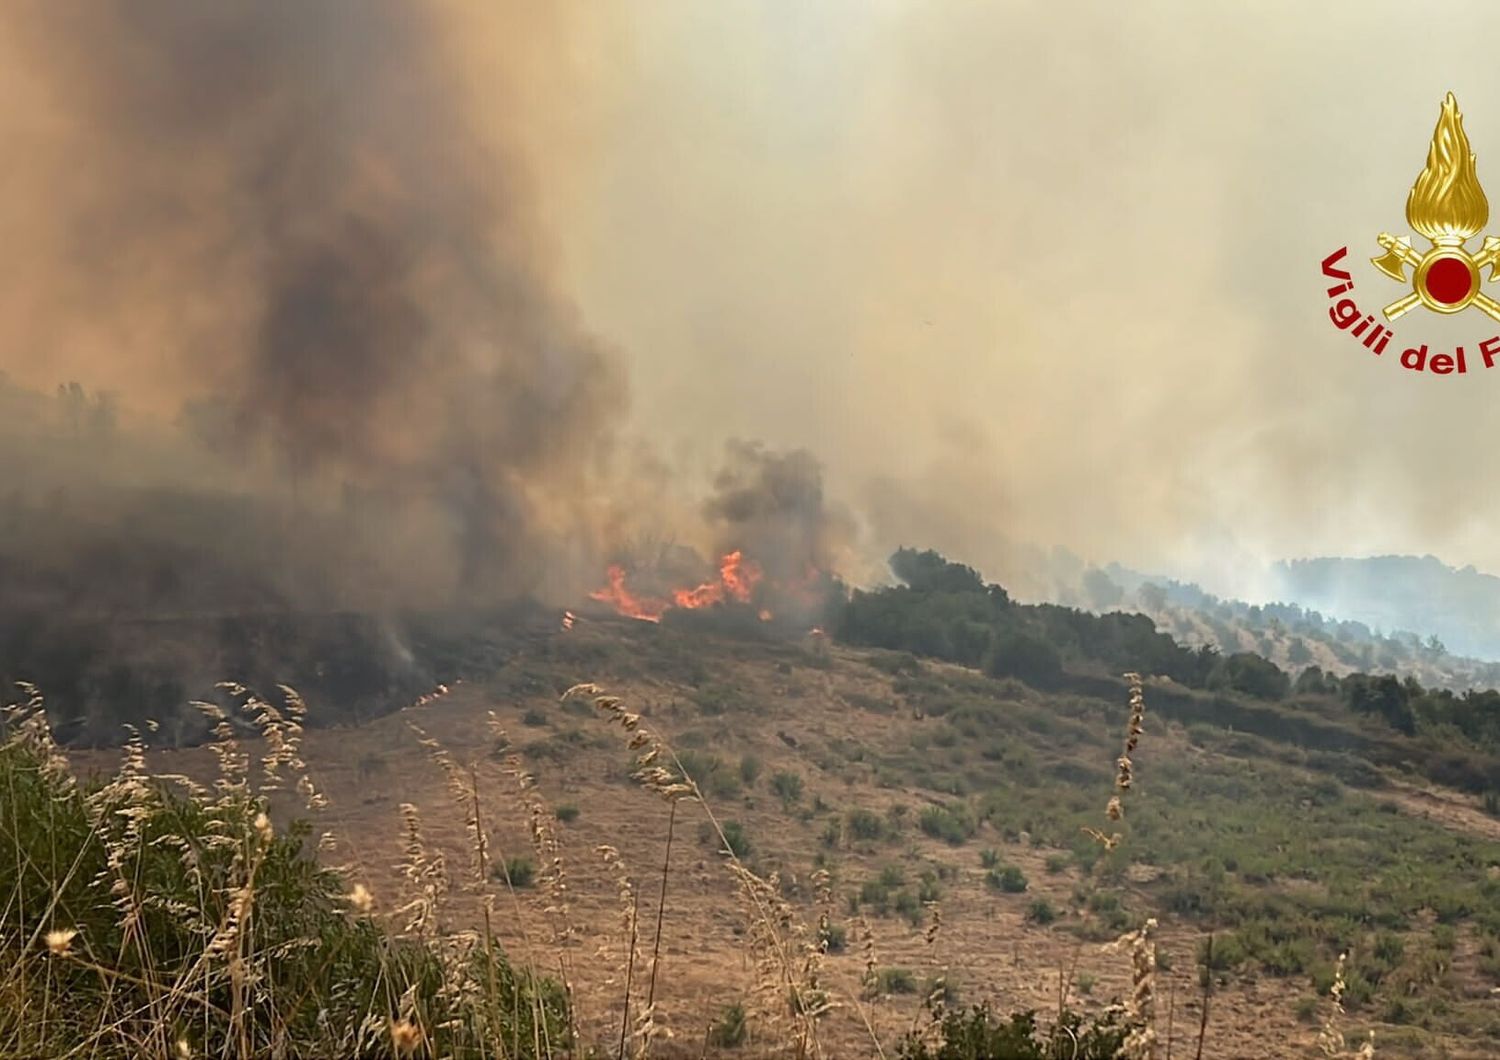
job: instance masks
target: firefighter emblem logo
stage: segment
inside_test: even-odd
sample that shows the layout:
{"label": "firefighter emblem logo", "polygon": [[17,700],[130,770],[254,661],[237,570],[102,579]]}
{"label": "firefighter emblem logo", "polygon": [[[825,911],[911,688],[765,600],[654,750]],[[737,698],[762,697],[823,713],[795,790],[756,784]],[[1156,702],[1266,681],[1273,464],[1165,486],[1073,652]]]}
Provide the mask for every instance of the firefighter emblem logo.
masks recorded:
{"label": "firefighter emblem logo", "polygon": [[1475,254],[1464,245],[1481,231],[1488,221],[1488,202],[1477,175],[1475,154],[1471,151],[1454,94],[1447,93],[1424,165],[1408,195],[1405,213],[1409,227],[1431,245],[1425,251],[1414,247],[1411,238],[1382,232],[1377,241],[1385,253],[1370,260],[1385,275],[1412,288],[1411,292],[1383,307],[1384,318],[1393,321],[1420,305],[1434,312],[1452,315],[1472,306],[1500,321],[1500,303],[1482,291],[1483,269],[1490,268],[1490,281],[1500,277],[1500,238],[1486,235]]}

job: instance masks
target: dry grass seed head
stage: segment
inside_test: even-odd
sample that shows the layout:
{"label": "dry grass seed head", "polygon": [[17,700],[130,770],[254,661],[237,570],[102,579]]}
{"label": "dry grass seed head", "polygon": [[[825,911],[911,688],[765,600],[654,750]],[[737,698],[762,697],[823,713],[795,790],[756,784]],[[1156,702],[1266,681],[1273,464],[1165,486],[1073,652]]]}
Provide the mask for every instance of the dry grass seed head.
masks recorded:
{"label": "dry grass seed head", "polygon": [[423,1040],[423,1034],[419,1025],[410,1020],[403,1019],[390,1021],[390,1033],[392,1048],[398,1057],[404,1057],[413,1055],[421,1044]]}
{"label": "dry grass seed head", "polygon": [[78,933],[74,928],[49,930],[44,939],[45,945],[49,953],[55,956],[68,956],[71,952],[72,942]]}
{"label": "dry grass seed head", "polygon": [[[1342,952],[1336,961],[1334,979],[1330,989],[1330,1004],[1329,1011],[1318,1037],[1319,1050],[1327,1057],[1346,1056],[1347,1042],[1341,1028],[1345,1012],[1342,1000],[1346,987],[1345,970],[1348,954]],[[1351,1055],[1362,1060],[1372,1060],[1375,1055],[1374,1033],[1371,1029],[1366,1039]]]}
{"label": "dry grass seed head", "polygon": [[1131,1028],[1122,1046],[1122,1056],[1128,1060],[1150,1060],[1154,1058],[1157,1038],[1155,1026],[1154,993],[1156,965],[1154,933],[1158,922],[1152,918],[1147,920],[1140,929],[1121,936],[1105,946],[1107,951],[1115,952],[1123,948],[1129,948],[1132,965],[1132,992],[1125,1005],[1125,1017]]}

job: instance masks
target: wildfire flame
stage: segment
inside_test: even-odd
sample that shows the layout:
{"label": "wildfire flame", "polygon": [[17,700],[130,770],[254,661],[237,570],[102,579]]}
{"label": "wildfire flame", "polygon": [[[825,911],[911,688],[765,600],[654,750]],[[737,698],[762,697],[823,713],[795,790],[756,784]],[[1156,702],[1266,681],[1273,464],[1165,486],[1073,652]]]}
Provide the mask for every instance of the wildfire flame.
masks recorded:
{"label": "wildfire flame", "polygon": [[1478,233],[1488,221],[1488,202],[1476,173],[1476,160],[1464,131],[1454,95],[1449,91],[1443,104],[1424,168],[1412,187],[1406,206],[1406,216],[1411,228],[1435,243],[1459,244]]}
{"label": "wildfire flame", "polygon": [[611,604],[619,614],[649,622],[660,622],[662,614],[672,606],[668,601],[652,597],[638,596],[632,593],[626,585],[626,572],[623,566],[613,563],[607,569],[608,585],[589,594],[592,599]]}
{"label": "wildfire flame", "polygon": [[[763,576],[760,567],[752,561],[746,560],[741,550],[735,550],[724,555],[720,561],[718,578],[691,588],[676,589],[669,598],[635,594],[626,584],[627,573],[619,563],[607,568],[608,585],[589,594],[591,598],[612,605],[618,613],[629,617],[652,622],[660,622],[663,614],[672,608],[699,609],[730,601],[749,604],[756,588]],[[767,622],[772,616],[770,610],[760,609],[760,619]]]}
{"label": "wildfire flame", "polygon": [[741,551],[736,550],[725,555],[720,562],[720,580],[704,583],[693,589],[677,590],[673,596],[676,606],[691,609],[706,607],[722,602],[727,598],[743,603],[749,603],[755,585],[761,580],[762,574],[757,564],[745,562]]}

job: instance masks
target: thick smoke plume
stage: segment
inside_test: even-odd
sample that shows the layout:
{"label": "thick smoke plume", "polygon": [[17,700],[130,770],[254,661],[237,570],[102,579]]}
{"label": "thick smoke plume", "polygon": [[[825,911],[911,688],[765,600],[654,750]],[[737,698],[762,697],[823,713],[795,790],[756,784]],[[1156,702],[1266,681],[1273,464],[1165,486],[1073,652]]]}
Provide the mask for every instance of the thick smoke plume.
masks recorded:
{"label": "thick smoke plume", "polygon": [[825,499],[822,466],[808,451],[772,452],[756,442],[733,441],[727,446],[724,466],[715,480],[713,494],[704,504],[704,514],[716,534],[720,550],[743,549],[760,564],[773,582],[789,583],[810,578],[812,572],[835,572],[841,570],[854,538],[854,521],[847,511]]}
{"label": "thick smoke plume", "polygon": [[40,683],[66,738],[116,740],[122,721],[161,720],[168,739],[193,739],[193,715],[178,711],[221,679],[297,685],[327,716],[391,708],[442,677],[414,654],[413,611],[486,609],[528,595],[562,595],[595,575],[597,494],[624,401],[620,375],[556,290],[530,187],[510,141],[509,117],[522,108],[502,70],[475,89],[473,56],[463,50],[472,9],[399,0],[101,0],[83,5],[21,0],[0,25],[0,134],[8,144],[0,213],[8,244],[0,272],[0,587],[0,680]]}
{"label": "thick smoke plume", "polygon": [[[33,268],[18,278],[32,312],[6,333],[6,363],[35,379],[39,357],[114,383],[126,408],[175,418],[180,445],[166,445],[151,470],[83,458],[33,487],[21,506],[62,485],[89,533],[142,535],[246,566],[303,606],[380,606],[481,601],[539,589],[558,570],[558,548],[588,549],[582,509],[608,446],[622,386],[607,357],[552,289],[525,179],[503,136],[507,100],[488,99],[480,123],[454,42],[464,27],[451,8],[392,0],[204,4],[193,0],[110,0],[82,5],[38,3],[12,9],[7,41],[29,76],[16,75],[49,117],[17,122],[22,177],[51,195],[33,208],[46,216],[29,225]],[[245,526],[243,517],[203,515],[245,505],[261,547],[203,536],[213,522]],[[119,492],[146,477],[157,493]],[[299,567],[320,576],[286,578]]]}
{"label": "thick smoke plume", "polygon": [[671,613],[716,613],[719,605],[729,605],[728,623],[741,629],[753,628],[755,619],[792,630],[820,620],[844,590],[838,574],[846,568],[854,544],[855,524],[848,510],[825,497],[822,464],[807,450],[775,452],[756,442],[730,440],[709,496],[695,516],[677,515],[678,524],[702,531],[692,545],[671,536],[639,535],[618,547],[607,571],[607,584],[589,594],[624,615],[654,622]]}

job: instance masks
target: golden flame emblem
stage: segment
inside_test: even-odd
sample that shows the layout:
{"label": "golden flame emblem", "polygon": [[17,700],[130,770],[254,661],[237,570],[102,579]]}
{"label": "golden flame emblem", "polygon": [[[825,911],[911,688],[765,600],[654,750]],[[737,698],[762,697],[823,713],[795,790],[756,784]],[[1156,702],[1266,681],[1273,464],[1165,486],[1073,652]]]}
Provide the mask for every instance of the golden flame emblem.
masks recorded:
{"label": "golden flame emblem", "polygon": [[1420,304],[1439,313],[1456,313],[1472,305],[1500,321],[1500,303],[1481,291],[1481,270],[1491,266],[1491,281],[1500,275],[1500,238],[1486,235],[1478,252],[1472,254],[1464,247],[1488,222],[1488,201],[1477,175],[1475,154],[1471,151],[1455,96],[1449,92],[1442,104],[1425,165],[1412,187],[1405,206],[1409,226],[1432,244],[1425,253],[1413,248],[1410,238],[1381,233],[1377,240],[1386,253],[1370,260],[1379,270],[1394,279],[1406,284],[1405,266],[1413,267],[1412,292],[1383,308],[1386,319],[1393,321]]}

